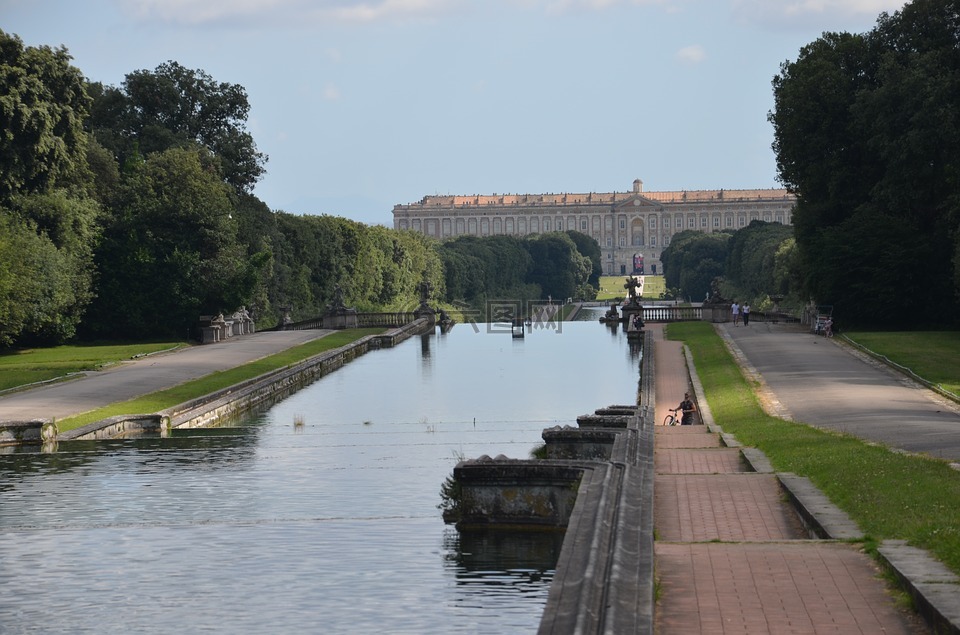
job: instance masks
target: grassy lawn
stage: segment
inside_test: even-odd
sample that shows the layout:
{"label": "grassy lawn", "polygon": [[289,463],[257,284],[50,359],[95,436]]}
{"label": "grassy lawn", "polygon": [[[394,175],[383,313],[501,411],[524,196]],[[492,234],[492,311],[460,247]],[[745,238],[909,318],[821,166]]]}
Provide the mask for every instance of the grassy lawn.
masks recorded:
{"label": "grassy lawn", "polygon": [[[791,472],[807,477],[836,504],[847,512],[868,535],[867,548],[884,539],[905,539],[912,545],[926,549],[956,573],[960,573],[960,473],[942,461],[901,455],[845,435],[819,430],[803,424],[784,421],[764,414],[750,386],[711,325],[703,323],[669,324],[669,339],[683,340],[690,348],[710,406],[717,423],[743,443],[763,450],[778,471]],[[951,366],[940,371],[956,370]]]}
{"label": "grassy lawn", "polygon": [[[627,276],[602,276],[600,279],[600,287],[596,298],[598,301],[621,300],[626,297],[627,291],[623,286]],[[665,289],[664,279],[662,275],[648,275],[644,277],[644,285],[643,298],[659,299],[661,294]]]}
{"label": "grassy lawn", "polygon": [[318,354],[346,345],[365,336],[383,333],[387,329],[379,328],[366,328],[337,331],[321,338],[229,370],[219,371],[179,385],[130,400],[116,403],[79,415],[58,421],[57,426],[61,433],[111,416],[123,414],[150,414],[195,399],[265,373],[292,365]]}
{"label": "grassy lawn", "polygon": [[96,370],[102,367],[160,351],[169,350],[188,345],[181,342],[152,342],[150,343],[121,343],[68,345],[46,348],[21,349],[0,353],[0,390],[6,390],[36,382],[59,378],[75,372]]}
{"label": "grassy lawn", "polygon": [[857,332],[842,333],[852,340],[900,365],[908,368],[921,377],[955,394],[960,394],[960,371],[958,363],[960,359],[960,332]]}

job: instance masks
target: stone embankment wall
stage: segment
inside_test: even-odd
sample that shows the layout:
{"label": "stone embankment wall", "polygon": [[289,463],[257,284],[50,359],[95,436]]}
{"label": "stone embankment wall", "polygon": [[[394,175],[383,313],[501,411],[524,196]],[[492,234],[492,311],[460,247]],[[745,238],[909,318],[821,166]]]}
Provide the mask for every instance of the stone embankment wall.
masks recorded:
{"label": "stone embankment wall", "polygon": [[188,428],[215,425],[258,407],[275,402],[293,393],[319,378],[339,368],[360,355],[384,347],[391,347],[412,336],[432,327],[425,318],[379,335],[366,336],[348,345],[326,352],[294,365],[268,373],[222,390],[157,413],[146,415],[123,415],[102,420],[58,435],[59,440],[84,439],[104,439],[148,433],[167,435],[172,428]]}
{"label": "stone embankment wall", "polygon": [[[472,530],[503,526],[567,530],[539,629],[541,633],[609,632],[652,633],[654,605],[653,538],[653,466],[654,360],[651,354],[642,356],[637,405],[611,406],[577,418],[578,426],[557,426],[543,431],[545,460],[513,460],[502,457],[463,461],[454,469],[454,480],[459,489],[458,529],[468,535]],[[649,333],[642,340],[648,351],[653,350]]]}

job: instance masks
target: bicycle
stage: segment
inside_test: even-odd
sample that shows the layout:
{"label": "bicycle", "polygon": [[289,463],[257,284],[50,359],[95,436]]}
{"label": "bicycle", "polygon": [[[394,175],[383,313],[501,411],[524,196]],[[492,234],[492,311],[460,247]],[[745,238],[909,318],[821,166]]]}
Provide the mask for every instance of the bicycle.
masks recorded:
{"label": "bicycle", "polygon": [[672,409],[668,412],[672,412],[666,416],[663,423],[664,426],[671,426],[680,425],[680,419],[676,415],[679,409]]}

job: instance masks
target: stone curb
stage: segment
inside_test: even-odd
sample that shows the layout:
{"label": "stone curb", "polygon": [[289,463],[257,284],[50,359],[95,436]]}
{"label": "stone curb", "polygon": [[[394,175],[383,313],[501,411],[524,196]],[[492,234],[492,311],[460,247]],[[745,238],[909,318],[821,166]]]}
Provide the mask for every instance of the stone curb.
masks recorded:
{"label": "stone curb", "polygon": [[[888,540],[883,542],[878,550],[881,559],[894,573],[900,584],[912,597],[919,613],[936,634],[960,635],[960,579],[924,550],[909,546],[903,540]],[[828,539],[862,541],[865,537],[863,532],[847,514],[833,503],[806,478],[789,473],[776,473],[777,477],[811,534]],[[761,405],[769,415],[792,421],[790,414],[768,388],[759,373],[747,360],[737,345],[722,328],[714,327],[749,381],[757,382]],[[743,456],[758,472],[770,465],[765,455],[755,448],[741,448]],[[712,430],[720,433],[724,443],[730,447],[741,447],[737,440],[714,423],[711,416],[710,422]],[[688,365],[699,401],[705,402],[699,380],[694,378],[692,359],[688,356]]]}
{"label": "stone curb", "polygon": [[878,550],[881,559],[892,571],[913,599],[918,611],[925,619],[935,633],[960,635],[960,578],[950,571],[941,563],[933,559],[924,550],[907,545],[906,541],[898,540],[887,540],[882,543]]}
{"label": "stone curb", "polygon": [[834,504],[806,477],[800,477],[790,473],[776,473],[777,477],[811,534],[823,539],[844,540],[864,540],[865,534],[854,521],[842,510]]}

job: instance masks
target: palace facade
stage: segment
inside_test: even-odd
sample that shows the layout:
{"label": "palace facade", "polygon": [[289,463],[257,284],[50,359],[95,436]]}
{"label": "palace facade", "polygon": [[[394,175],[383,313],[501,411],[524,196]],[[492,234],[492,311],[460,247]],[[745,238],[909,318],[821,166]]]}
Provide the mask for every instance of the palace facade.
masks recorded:
{"label": "palace facade", "polygon": [[525,235],[557,231],[576,230],[593,237],[601,248],[605,276],[636,273],[662,274],[661,250],[670,244],[671,236],[684,230],[715,232],[745,227],[753,220],[791,224],[795,196],[783,189],[643,192],[643,182],[638,178],[629,192],[570,194],[439,196],[426,196],[417,203],[394,205],[394,229],[417,231],[440,240],[463,235]]}

